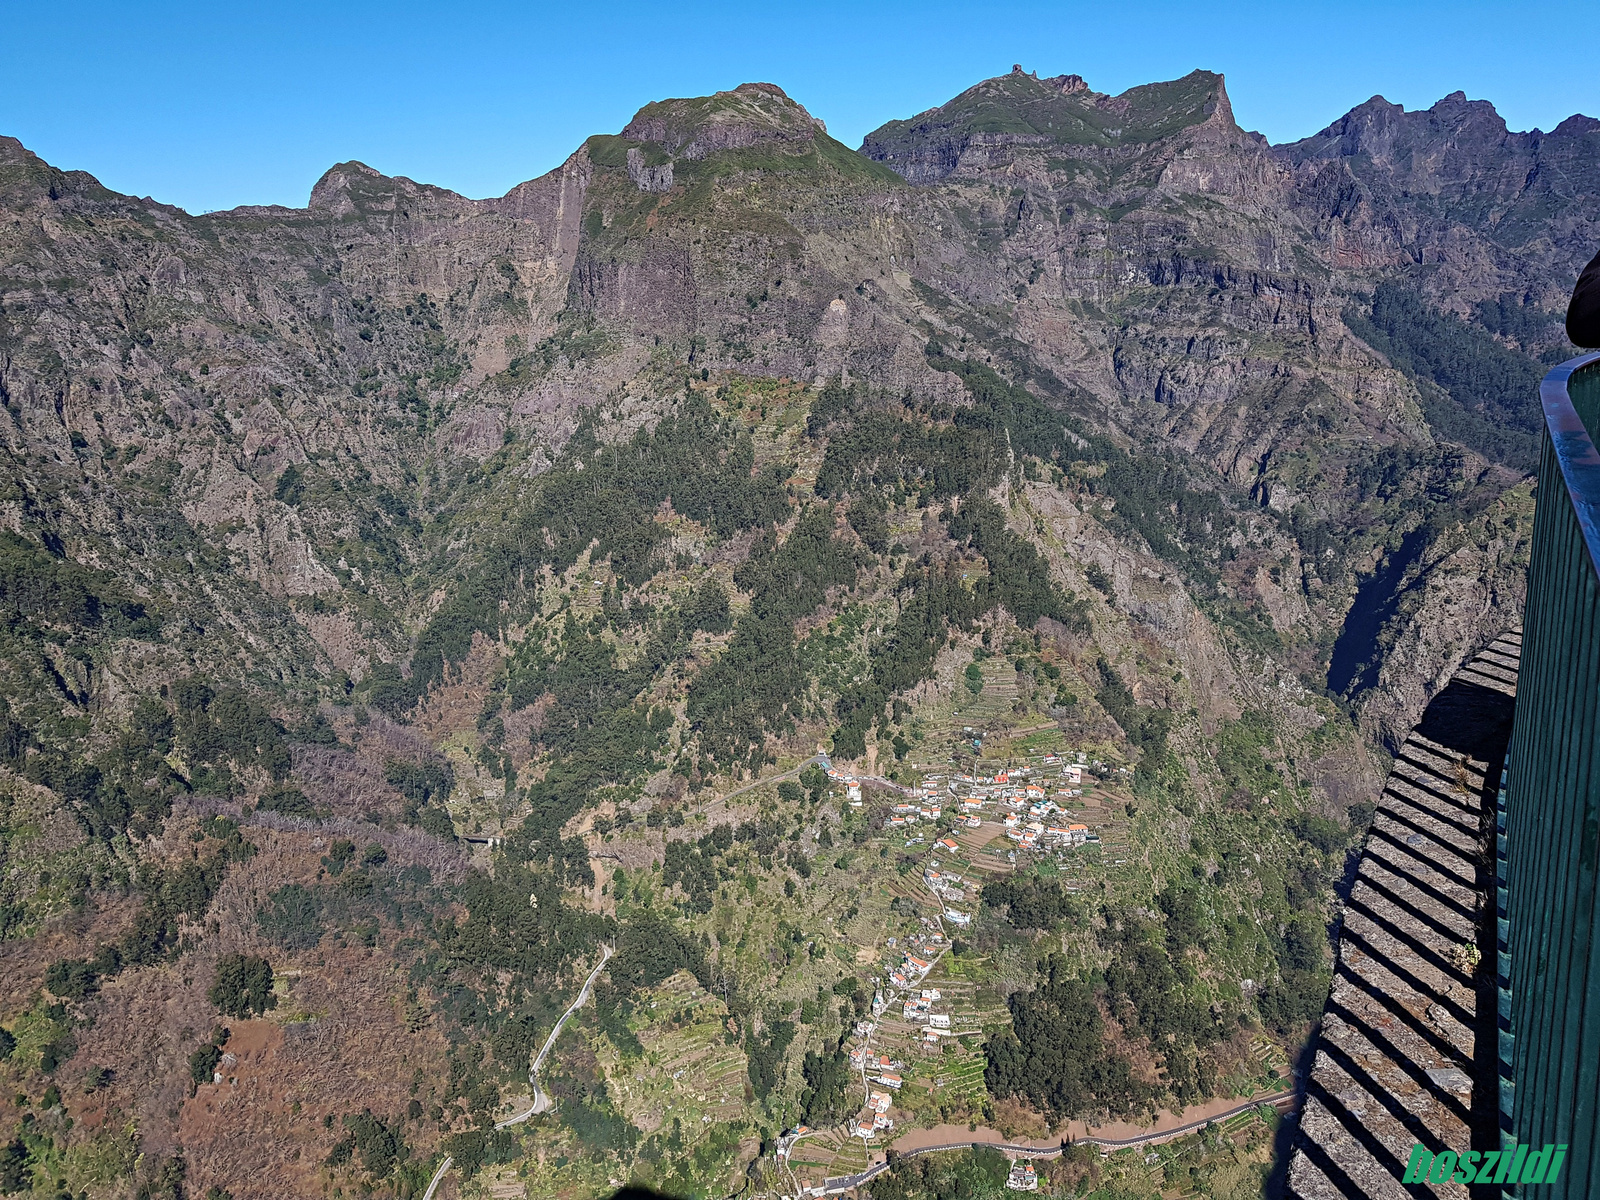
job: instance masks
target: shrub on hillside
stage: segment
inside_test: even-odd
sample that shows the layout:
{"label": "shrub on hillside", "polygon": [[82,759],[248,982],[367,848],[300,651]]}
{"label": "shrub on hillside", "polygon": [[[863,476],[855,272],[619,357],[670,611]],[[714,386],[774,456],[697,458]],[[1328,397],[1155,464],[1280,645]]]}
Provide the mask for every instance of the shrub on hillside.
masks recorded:
{"label": "shrub on hillside", "polygon": [[218,962],[215,981],[207,994],[209,1000],[224,1014],[244,1019],[270,1011],[278,1003],[272,992],[273,971],[270,963],[264,958],[235,953],[225,956]]}

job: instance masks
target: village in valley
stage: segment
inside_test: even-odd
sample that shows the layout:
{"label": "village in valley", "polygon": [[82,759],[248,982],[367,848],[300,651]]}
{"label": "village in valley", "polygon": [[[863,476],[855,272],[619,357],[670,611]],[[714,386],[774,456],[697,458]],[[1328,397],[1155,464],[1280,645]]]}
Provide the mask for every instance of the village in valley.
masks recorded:
{"label": "village in valley", "polygon": [[[974,922],[985,879],[1039,866],[1064,874],[1099,874],[1104,831],[1116,823],[1108,804],[1124,800],[1117,786],[1130,772],[1082,753],[1038,751],[1005,762],[981,759],[984,732],[967,727],[955,735],[967,753],[965,768],[925,772],[913,787],[872,779],[865,785],[896,793],[881,827],[893,842],[920,855],[920,869],[903,875],[892,890],[920,908],[913,932],[885,939],[868,1017],[854,1023],[849,1042],[849,1066],[859,1077],[860,1111],[841,1128],[820,1131],[800,1124],[781,1137],[777,1154],[799,1182],[801,1194],[820,1195],[885,1158],[886,1150],[910,1130],[938,1123],[952,1107],[972,1116],[984,1111],[983,1044],[994,1029],[1009,1020],[1005,1007],[981,998],[972,969],[952,963],[952,951]],[[864,807],[863,782],[829,765],[826,773],[853,809]],[[1038,1188],[1038,1172],[1026,1157],[1017,1158],[1006,1186],[1027,1192]],[[967,1138],[972,1138],[978,1122],[969,1120]]]}

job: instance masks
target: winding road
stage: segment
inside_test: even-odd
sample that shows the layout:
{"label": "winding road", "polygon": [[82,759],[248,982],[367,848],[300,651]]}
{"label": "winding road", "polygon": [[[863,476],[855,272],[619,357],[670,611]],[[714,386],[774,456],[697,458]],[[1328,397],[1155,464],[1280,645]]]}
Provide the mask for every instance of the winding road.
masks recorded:
{"label": "winding road", "polygon": [[[1113,1149],[1124,1149],[1173,1139],[1265,1104],[1277,1105],[1294,1097],[1295,1091],[1289,1090],[1269,1096],[1255,1098],[1226,1111],[1176,1127],[1122,1139],[1089,1136],[1079,1137],[1054,1148],[976,1140],[913,1148],[898,1152],[898,1157],[908,1158],[926,1154],[986,1147],[1013,1154],[1037,1158],[1054,1158],[1073,1145],[1095,1145]],[[804,1189],[800,1195],[815,1196],[840,1194],[867,1182],[890,1168],[890,1163],[884,1162],[873,1165],[859,1174],[827,1180],[821,1189]]]}
{"label": "winding road", "polygon": [[577,998],[557,1023],[533,1062],[529,1077],[533,1090],[533,1105],[525,1112],[495,1125],[497,1131],[525,1121],[535,1115],[554,1107],[554,1102],[539,1087],[537,1076],[540,1067],[552,1048],[566,1022],[588,998],[595,980],[614,953],[610,946],[602,946],[602,958],[586,979]]}
{"label": "winding road", "polygon": [[[529,1081],[533,1089],[532,1106],[524,1112],[495,1124],[494,1128],[498,1131],[523,1122],[554,1107],[554,1101],[539,1087],[538,1074],[541,1065],[550,1052],[566,1023],[584,1003],[591,993],[593,983],[614,953],[612,947],[602,945],[602,958],[585,980],[577,997],[558,1021],[530,1067]],[[432,1200],[436,1190],[454,1160],[447,1155],[433,1174],[422,1200]]]}

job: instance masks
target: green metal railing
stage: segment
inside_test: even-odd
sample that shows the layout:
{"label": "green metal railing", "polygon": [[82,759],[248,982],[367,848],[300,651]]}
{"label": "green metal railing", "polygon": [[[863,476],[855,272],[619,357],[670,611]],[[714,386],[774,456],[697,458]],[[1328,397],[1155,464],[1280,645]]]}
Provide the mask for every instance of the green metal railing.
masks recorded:
{"label": "green metal railing", "polygon": [[1591,431],[1600,428],[1600,355],[1589,354],[1552,369],[1540,386],[1546,431],[1541,456],[1517,698],[1499,831],[1500,1104],[1504,1139],[1538,1150],[1548,1143],[1569,1147],[1555,1185],[1526,1186],[1523,1195],[1600,1197],[1600,922],[1600,581],[1600,452]]}

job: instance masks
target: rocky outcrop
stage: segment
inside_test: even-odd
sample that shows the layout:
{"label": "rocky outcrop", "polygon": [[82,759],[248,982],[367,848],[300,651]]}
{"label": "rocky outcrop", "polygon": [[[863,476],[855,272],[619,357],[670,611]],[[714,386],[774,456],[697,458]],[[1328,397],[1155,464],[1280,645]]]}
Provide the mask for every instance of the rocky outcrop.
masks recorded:
{"label": "rocky outcrop", "polygon": [[982,82],[941,106],[904,121],[892,121],[867,135],[861,151],[915,183],[935,183],[952,177],[1004,170],[1030,150],[1064,162],[1082,160],[1102,172],[1137,155],[1141,148],[1200,125],[1237,132],[1221,75],[1200,71],[1175,82],[1139,86],[1115,97],[1093,92],[1080,76],[1070,75],[1041,80],[1016,68],[1010,75]]}
{"label": "rocky outcrop", "polygon": [[747,83],[727,92],[719,92],[709,97],[654,102],[641,109],[623,130],[621,137],[656,144],[672,155],[694,161],[724,151],[745,149],[768,143],[807,143],[827,128],[775,85],[767,83]]}
{"label": "rocky outcrop", "polygon": [[630,147],[627,152],[627,169],[629,177],[641,191],[654,192],[665,192],[671,190],[674,180],[673,166],[671,161],[657,165],[647,165],[644,153],[639,147]]}

